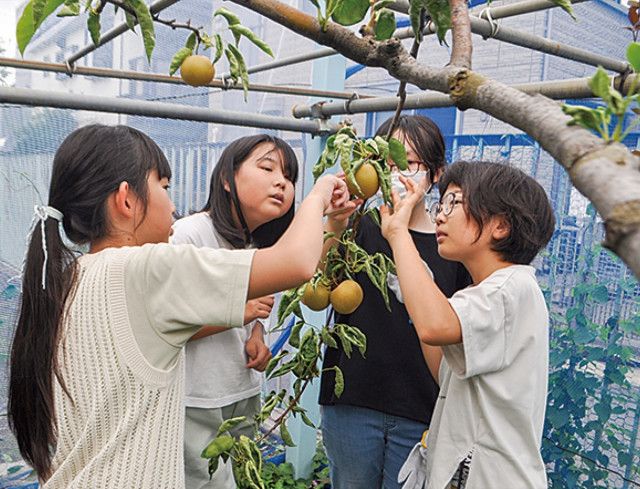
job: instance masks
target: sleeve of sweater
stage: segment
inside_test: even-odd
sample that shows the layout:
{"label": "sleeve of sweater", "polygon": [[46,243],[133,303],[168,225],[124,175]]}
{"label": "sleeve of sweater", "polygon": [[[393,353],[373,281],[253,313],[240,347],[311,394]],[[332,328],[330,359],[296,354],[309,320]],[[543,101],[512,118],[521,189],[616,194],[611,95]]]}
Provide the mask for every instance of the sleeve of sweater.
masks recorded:
{"label": "sleeve of sweater", "polygon": [[156,244],[141,246],[140,251],[131,255],[126,265],[126,276],[128,308],[144,308],[144,314],[156,335],[173,348],[180,348],[205,324],[227,325],[234,327],[242,326],[252,258],[255,250],[218,250],[185,245]]}

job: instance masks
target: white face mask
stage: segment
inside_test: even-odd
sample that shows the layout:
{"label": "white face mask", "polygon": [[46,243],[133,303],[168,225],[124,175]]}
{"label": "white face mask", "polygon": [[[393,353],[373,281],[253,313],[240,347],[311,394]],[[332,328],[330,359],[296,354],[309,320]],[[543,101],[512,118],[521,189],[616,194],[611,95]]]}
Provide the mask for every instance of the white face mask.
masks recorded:
{"label": "white face mask", "polygon": [[[392,189],[396,190],[401,199],[405,197],[407,191],[404,185],[400,180],[401,173],[396,172],[391,173],[391,181]],[[414,183],[419,184],[424,178],[428,178],[430,172],[426,171],[418,171],[413,175],[409,177]],[[428,181],[427,185],[428,187],[432,184]]]}

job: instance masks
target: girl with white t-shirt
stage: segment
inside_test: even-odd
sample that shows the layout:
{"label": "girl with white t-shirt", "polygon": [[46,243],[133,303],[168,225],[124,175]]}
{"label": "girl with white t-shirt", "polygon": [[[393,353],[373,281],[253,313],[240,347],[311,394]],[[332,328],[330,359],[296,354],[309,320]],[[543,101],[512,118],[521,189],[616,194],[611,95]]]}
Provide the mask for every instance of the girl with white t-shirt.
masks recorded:
{"label": "girl with white t-shirt", "polygon": [[[268,318],[274,302],[273,295],[247,301],[243,328],[223,328],[214,325],[205,327],[186,346],[186,408],[184,456],[186,485],[191,489],[209,488],[234,489],[235,485],[229,464],[222,464],[210,479],[207,460],[200,457],[203,449],[215,436],[224,419],[246,415],[246,421],[236,427],[231,434],[253,437],[254,431],[253,416],[260,411],[261,372],[265,369],[271,357],[270,349],[264,344],[262,319]],[[276,137],[263,134],[239,138],[228,145],[222,153],[211,175],[208,202],[201,211],[179,220],[174,224],[171,242],[177,244],[189,243],[198,247],[231,249],[260,248],[272,245],[284,232],[292,221],[294,213],[294,187],[298,174],[298,163],[294,152],[286,142]],[[200,334],[219,333],[201,338]]]}
{"label": "girl with white t-shirt", "polygon": [[[127,126],[88,125],[69,134],[55,154],[47,205],[37,205],[25,262],[21,307],[11,351],[8,416],[22,456],[37,472],[44,488],[183,488],[184,484],[183,442],[184,344],[206,324],[242,326],[246,300],[302,284],[313,275],[322,250],[322,214],[342,208],[348,200],[346,185],[334,176],[320,178],[303,203],[290,227],[273,247],[256,250],[203,250],[190,245],[168,246],[174,208],[168,194],[170,167],[160,148],[147,135]],[[78,258],[72,244],[89,246],[89,253]]]}
{"label": "girl with white t-shirt", "polygon": [[433,205],[431,214],[436,226],[438,253],[444,258],[461,262],[470,273],[474,283],[447,299],[424,268],[408,231],[408,223],[414,204],[423,198],[424,186],[405,179],[407,196],[401,200],[393,193],[393,211],[384,205],[381,209],[381,228],[392,249],[403,298],[427,357],[429,349],[440,348],[443,356],[439,364],[429,364],[434,377],[439,379],[440,391],[428,433],[413,449],[399,474],[403,489],[483,489],[490,488],[547,489],[545,466],[540,452],[547,395],[549,318],[544,298],[530,263],[552,237],[555,221],[549,199],[540,184],[519,169],[495,162],[459,162],[448,167],[439,181],[441,200]]}

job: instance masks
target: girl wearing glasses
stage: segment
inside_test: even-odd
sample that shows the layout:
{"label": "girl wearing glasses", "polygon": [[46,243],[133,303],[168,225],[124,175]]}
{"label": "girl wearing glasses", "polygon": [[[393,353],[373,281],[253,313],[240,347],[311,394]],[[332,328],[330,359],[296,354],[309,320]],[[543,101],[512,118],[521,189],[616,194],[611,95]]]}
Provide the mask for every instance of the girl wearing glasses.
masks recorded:
{"label": "girl wearing glasses", "polygon": [[407,308],[422,343],[430,348],[439,346],[444,354],[438,374],[441,389],[428,436],[413,449],[400,473],[404,489],[485,488],[497,487],[543,489],[547,487],[545,468],[540,452],[547,394],[548,356],[548,312],[531,262],[551,238],[554,228],[553,212],[544,189],[532,178],[515,168],[492,162],[458,162],[448,167],[438,184],[444,199],[435,209],[438,252],[444,257],[464,263],[473,278],[473,285],[448,298],[420,266],[420,260],[407,228],[414,204],[421,200],[424,187],[406,179],[407,195],[402,201],[395,194],[393,213],[385,206],[381,207],[382,231],[391,245]]}
{"label": "girl wearing glasses", "polygon": [[[323,368],[338,366],[344,374],[345,389],[340,398],[334,395],[334,374],[329,372],[322,375],[320,397],[323,439],[329,460],[332,484],[335,489],[355,489],[398,488],[398,472],[413,446],[419,441],[424,430],[428,428],[438,393],[438,386],[426,364],[439,365],[440,353],[435,347],[425,357],[419,340],[402,300],[395,276],[389,276],[389,284],[396,294],[390,297],[391,310],[387,309],[381,295],[364,272],[354,276],[364,290],[364,303],[350,315],[336,314],[335,323],[346,323],[360,328],[367,335],[367,348],[365,359],[356,354],[348,358],[341,349],[327,348]],[[445,166],[445,149],[442,134],[434,122],[424,116],[401,116],[393,136],[403,142],[407,151],[409,165],[403,176],[422,183],[429,189],[437,181]],[[425,208],[424,200],[420,199],[412,209],[409,227],[412,239],[422,258],[434,273],[436,282],[448,297],[470,283],[470,277],[462,265],[442,258],[438,255],[435,228]],[[382,252],[392,257],[392,252],[379,227],[368,215],[360,221],[356,238],[357,243],[370,253]],[[325,230],[339,234],[346,228],[350,211],[330,217]],[[405,191],[399,172],[391,161],[393,185],[396,191]],[[385,136],[391,124],[391,118],[380,126],[376,134]]]}

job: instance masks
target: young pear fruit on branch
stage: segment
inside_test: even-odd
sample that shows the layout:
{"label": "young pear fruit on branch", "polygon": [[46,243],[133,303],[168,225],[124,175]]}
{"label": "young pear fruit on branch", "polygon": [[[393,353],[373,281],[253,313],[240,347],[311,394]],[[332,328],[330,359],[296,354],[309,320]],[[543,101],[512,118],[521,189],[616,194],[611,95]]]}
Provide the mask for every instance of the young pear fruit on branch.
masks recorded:
{"label": "young pear fruit on branch", "polygon": [[184,60],[180,67],[180,73],[183,80],[190,85],[196,87],[208,85],[212,80],[215,75],[215,69],[210,59],[203,55],[191,55],[184,59]]}

